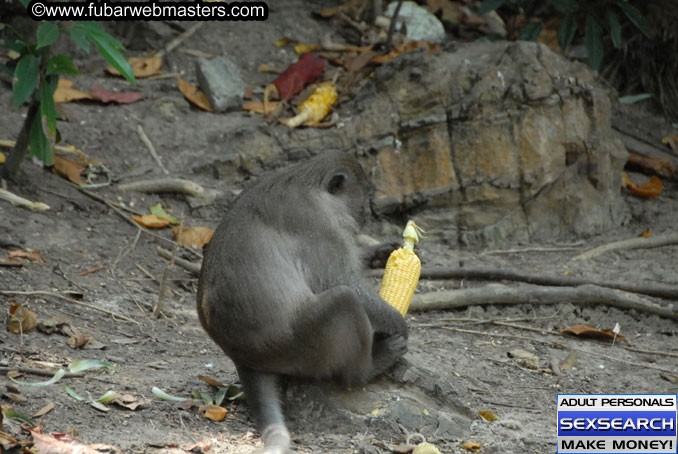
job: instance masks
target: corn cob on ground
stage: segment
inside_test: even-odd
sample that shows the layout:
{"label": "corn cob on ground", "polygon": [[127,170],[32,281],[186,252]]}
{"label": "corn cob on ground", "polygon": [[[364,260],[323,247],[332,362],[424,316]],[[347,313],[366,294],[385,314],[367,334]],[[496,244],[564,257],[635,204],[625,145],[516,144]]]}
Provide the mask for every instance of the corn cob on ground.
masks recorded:
{"label": "corn cob on ground", "polygon": [[421,262],[413,250],[414,244],[419,238],[419,234],[420,230],[413,221],[409,221],[403,233],[404,242],[404,246],[392,252],[387,262],[380,291],[381,298],[398,310],[404,317],[408,311],[410,303],[418,282],[421,270]]}
{"label": "corn cob on ground", "polygon": [[337,91],[335,85],[330,84],[319,86],[309,98],[302,102],[298,109],[298,115],[283,121],[289,127],[294,128],[304,123],[309,124],[317,123],[324,119],[330,111],[332,107],[337,101]]}

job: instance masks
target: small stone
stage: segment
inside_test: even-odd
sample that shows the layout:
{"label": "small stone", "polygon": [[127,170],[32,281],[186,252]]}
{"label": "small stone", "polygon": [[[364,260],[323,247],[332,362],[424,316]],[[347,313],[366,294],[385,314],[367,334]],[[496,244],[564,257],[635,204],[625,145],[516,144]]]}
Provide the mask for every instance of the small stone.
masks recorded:
{"label": "small stone", "polygon": [[238,67],[232,59],[226,56],[221,56],[211,59],[199,59],[196,63],[196,74],[201,88],[217,112],[224,112],[239,109],[242,105],[243,99],[245,92],[245,83],[242,78],[241,73]]}
{"label": "small stone", "polygon": [[[444,41],[446,36],[444,28],[440,20],[432,14],[412,1],[404,1],[397,17],[397,21],[403,20],[405,22],[407,31],[407,37],[413,40],[424,40],[433,43],[440,43]],[[389,17],[393,16],[397,3],[396,1],[388,5],[385,15]]]}

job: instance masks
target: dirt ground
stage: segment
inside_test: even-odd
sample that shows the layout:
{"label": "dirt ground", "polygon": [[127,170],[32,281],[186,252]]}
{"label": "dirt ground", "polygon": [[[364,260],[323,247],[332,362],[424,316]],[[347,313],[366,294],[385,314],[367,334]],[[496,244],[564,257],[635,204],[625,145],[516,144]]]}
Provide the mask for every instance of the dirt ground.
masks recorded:
{"label": "dirt ground", "polygon": [[[51,372],[78,359],[103,359],[118,366],[115,371],[93,371],[43,387],[17,386],[24,400],[12,401],[8,396],[10,382],[4,377],[0,402],[29,417],[51,402],[56,405],[49,413],[34,418],[46,432],[67,432],[85,443],[109,443],[126,452],[169,452],[197,442],[210,442],[212,452],[247,452],[261,444],[242,401],[224,403],[229,412],[222,422],[209,421],[194,407],[187,410],[150,393],[154,385],[175,396],[189,397],[193,391],[214,394],[214,388],[197,378],[203,374],[227,384],[238,382],[233,364],[202,331],[195,312],[195,276],[177,267],[170,272],[170,294],[159,319],[150,312],[158,297],[158,278],[166,269],[167,261],[157,256],[156,245],[171,248],[169,228],[150,235],[140,231],[99,200],[88,197],[59,176],[26,161],[19,184],[10,184],[8,189],[53,207],[47,212],[32,212],[0,201],[0,259],[11,249],[36,251],[45,262],[24,261],[22,267],[0,267],[0,291],[58,293],[132,319],[127,321],[44,294],[0,296],[4,308],[20,302],[44,320],[62,316],[75,329],[104,345],[100,348],[71,349],[65,336],[35,331],[20,336],[0,329],[0,367],[4,371],[20,368],[50,368]],[[602,306],[575,306],[565,301],[557,305],[483,306],[460,310],[408,314],[411,331],[408,360],[451,383],[459,400],[474,413],[485,409],[500,417],[492,423],[477,417],[458,439],[427,435],[444,452],[463,452],[462,443],[477,442],[482,453],[544,453],[556,450],[556,393],[678,393],[678,324],[654,315]],[[242,183],[218,181],[208,172],[195,173],[183,164],[192,159],[208,161],[229,139],[217,135],[222,124],[229,121],[262,122],[261,118],[242,119],[240,114],[219,115],[202,112],[183,101],[172,78],[138,81],[146,100],[125,106],[78,102],[66,105],[69,121],[59,123],[63,140],[104,161],[113,175],[119,177],[133,169],[150,168],[145,177],[162,175],[135,132],[141,123],[173,176],[188,178],[227,194],[211,206],[191,210],[182,196],[119,193],[114,185],[93,191],[101,198],[143,211],[158,201],[187,224],[214,228]],[[678,285],[677,245],[609,253],[588,261],[571,261],[574,256],[597,245],[636,236],[651,227],[654,235],[675,231],[678,220],[678,185],[668,180],[660,197],[648,201],[625,195],[630,212],[626,224],[599,237],[581,239],[566,245],[522,245],[511,251],[489,251],[424,241],[420,247],[425,266],[483,265],[542,273]],[[269,83],[271,76],[256,71],[261,62],[283,68],[296,59],[292,53],[271,44],[286,35],[303,42],[316,42],[327,25],[312,18],[308,12],[330,2],[306,2],[290,0],[289,7],[272,10],[268,21],[256,23],[207,23],[183,46],[215,54],[229,53],[244,68],[247,82],[253,86]],[[298,452],[384,453],[405,442],[406,433],[350,425],[340,428],[312,412],[287,415]],[[96,82],[108,89],[129,89],[126,83],[103,74],[104,61],[72,50],[72,55],[85,74],[75,79],[82,88]],[[111,390],[153,400],[132,411],[112,404],[106,413],[65,393],[64,384],[83,397],[95,398]],[[591,340],[561,335],[558,329],[585,322],[605,330],[619,324],[627,341]],[[168,55],[164,71],[183,72],[186,79],[194,81],[194,57],[177,52]],[[0,138],[14,138],[20,129],[23,111],[6,109],[0,117]],[[419,291],[479,285],[474,282],[421,281]],[[531,368],[506,356],[519,348],[535,354],[537,368]],[[573,351],[578,355],[573,368],[553,373],[553,364],[559,364]],[[2,430],[24,439],[15,420],[6,418]],[[0,106],[11,105],[10,86],[1,84]],[[170,118],[158,118],[168,99],[173,102]],[[19,380],[40,382],[48,378],[27,374]],[[380,222],[373,219],[370,231],[379,237]],[[507,318],[515,327],[486,323]],[[662,122],[655,134],[671,132],[671,127]],[[181,257],[198,261],[196,253],[180,252]]]}

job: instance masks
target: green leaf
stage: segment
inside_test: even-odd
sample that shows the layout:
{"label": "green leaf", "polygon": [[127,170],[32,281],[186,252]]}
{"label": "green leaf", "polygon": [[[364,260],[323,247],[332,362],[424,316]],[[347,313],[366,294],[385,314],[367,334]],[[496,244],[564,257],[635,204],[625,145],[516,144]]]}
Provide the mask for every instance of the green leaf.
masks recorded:
{"label": "green leaf", "polygon": [[75,65],[68,56],[61,54],[62,55],[57,55],[51,58],[47,64],[45,74],[48,75],[66,74],[67,75],[78,75],[82,73],[78,70]]}
{"label": "green leaf", "polygon": [[90,41],[88,36],[86,32],[83,28],[78,25],[67,27],[67,31],[76,45],[89,54],[90,48]]}
{"label": "green leaf", "polygon": [[53,162],[53,157],[54,155],[52,145],[45,134],[43,124],[43,115],[36,115],[30,130],[29,139],[30,155],[38,158],[46,166],[51,166]]}
{"label": "green leaf", "polygon": [[102,56],[128,80],[131,84],[136,84],[134,73],[130,65],[119,50],[123,46],[107,33],[103,32],[99,33],[88,33],[88,37],[92,40]]}
{"label": "green leaf", "polygon": [[67,386],[65,386],[65,389],[68,394],[73,398],[79,401],[84,401],[85,399],[77,394],[77,393]]}
{"label": "green leaf", "polygon": [[598,70],[602,63],[604,55],[604,50],[602,38],[602,28],[596,18],[588,14],[586,22],[586,28],[585,45],[587,50],[589,62],[593,69]]}
{"label": "green leaf", "polygon": [[216,405],[220,405],[224,402],[223,401],[226,396],[227,390],[226,388],[219,388],[216,393],[214,398],[214,402]]}
{"label": "green leaf", "polygon": [[37,382],[33,383],[18,381],[11,377],[8,378],[13,382],[19,385],[26,386],[39,387],[52,385],[61,379],[66,373],[64,369],[59,369],[52,378],[46,381],[42,382]]}
{"label": "green leaf", "polygon": [[39,26],[37,30],[37,44],[36,49],[40,49],[52,45],[58,39],[59,33],[59,28],[55,23],[51,22],[42,22]]}
{"label": "green leaf", "polygon": [[14,107],[18,107],[31,96],[36,89],[39,77],[39,63],[38,59],[35,55],[27,54],[20,59],[15,69],[14,76],[15,81],[13,88],[13,101]]}
{"label": "green leaf", "polygon": [[631,95],[623,96],[619,98],[619,102],[625,104],[633,104],[653,97],[654,96],[650,93],[641,93],[643,94]]}
{"label": "green leaf", "polygon": [[56,139],[56,123],[57,117],[54,100],[54,95],[58,82],[58,76],[51,75],[53,76],[46,76],[41,85],[40,94],[40,112],[45,118],[49,133],[52,138],[53,143]]}
{"label": "green leaf", "polygon": [[617,14],[611,8],[607,12],[607,16],[608,24],[610,28],[610,34],[613,44],[615,48],[620,49],[623,45],[623,38],[621,25],[618,18]]}
{"label": "green leaf", "polygon": [[2,46],[9,50],[14,51],[20,54],[25,54],[27,47],[26,43],[20,40],[10,39],[5,39]]}
{"label": "green leaf", "polygon": [[478,15],[483,15],[500,7],[504,5],[508,0],[484,0],[479,9],[478,10]]}
{"label": "green leaf", "polygon": [[96,400],[99,402],[103,403],[107,403],[113,400],[118,398],[118,394],[116,392],[112,391],[108,391],[98,399]]}
{"label": "green leaf", "polygon": [[2,413],[5,417],[15,419],[26,422],[27,423],[31,426],[36,426],[36,423],[29,417],[12,410],[3,410]]}
{"label": "green leaf", "polygon": [[106,361],[102,360],[78,360],[69,364],[68,368],[70,372],[74,373],[83,371],[95,368],[105,368],[111,370],[115,370],[116,366],[113,365]]}
{"label": "green leaf", "polygon": [[577,0],[552,0],[552,4],[557,11],[564,14],[569,14],[574,12],[579,9],[579,5]]}
{"label": "green leaf", "polygon": [[160,203],[157,204],[150,207],[150,213],[160,218],[167,219],[170,223],[174,225],[178,225],[179,221],[174,217],[168,214],[164,209]]}
{"label": "green leaf", "polygon": [[527,25],[521,30],[516,39],[526,41],[536,41],[541,33],[542,27],[541,22],[533,21]]}
{"label": "green leaf", "polygon": [[652,38],[653,32],[642,13],[636,8],[632,5],[626,2],[619,2],[618,5],[622,10],[629,20],[648,38]]}
{"label": "green leaf", "polygon": [[27,8],[31,0],[20,0],[21,4],[26,8]]}
{"label": "green leaf", "polygon": [[162,390],[154,386],[152,389],[152,393],[162,400],[177,402],[181,402],[189,400],[191,399],[185,398],[184,398],[172,396],[168,394]]}
{"label": "green leaf", "polygon": [[557,39],[560,47],[563,52],[569,47],[575,35],[577,29],[577,25],[573,15],[567,15],[563,20],[559,28],[557,35]]}
{"label": "green leaf", "polygon": [[5,23],[0,23],[0,31],[4,29],[6,25]]}

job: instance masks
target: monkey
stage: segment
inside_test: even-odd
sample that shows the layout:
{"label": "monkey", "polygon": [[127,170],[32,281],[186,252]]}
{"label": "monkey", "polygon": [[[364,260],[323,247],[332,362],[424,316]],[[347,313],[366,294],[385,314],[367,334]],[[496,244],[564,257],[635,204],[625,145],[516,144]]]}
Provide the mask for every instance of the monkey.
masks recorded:
{"label": "monkey", "polygon": [[404,318],[380,296],[360,275],[365,261],[354,239],[367,217],[371,187],[365,172],[357,160],[345,152],[327,152],[309,160],[262,178],[239,195],[216,229],[205,253],[198,284],[197,309],[201,325],[212,339],[234,363],[245,392],[250,413],[264,442],[263,454],[290,453],[290,435],[286,427],[279,399],[278,380],[281,376],[305,379],[333,380],[348,386],[365,383],[387,369],[407,352],[408,329]]}

